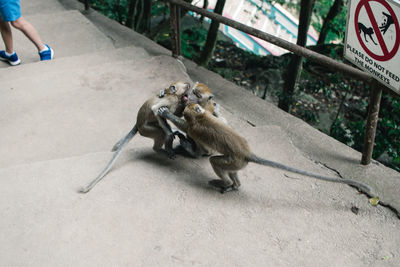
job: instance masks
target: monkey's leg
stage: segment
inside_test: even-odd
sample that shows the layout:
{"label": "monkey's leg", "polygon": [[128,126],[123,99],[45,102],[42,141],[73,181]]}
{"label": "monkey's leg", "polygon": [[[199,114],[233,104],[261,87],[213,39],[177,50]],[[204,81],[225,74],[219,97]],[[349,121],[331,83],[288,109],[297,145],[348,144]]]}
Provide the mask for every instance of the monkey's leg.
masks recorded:
{"label": "monkey's leg", "polygon": [[142,136],[148,137],[153,139],[154,141],[153,150],[157,152],[161,152],[167,154],[168,157],[173,158],[174,158],[174,153],[171,154],[167,151],[163,149],[162,148],[166,140],[166,135],[163,130],[158,124],[146,123],[140,127],[139,131]]}
{"label": "monkey's leg", "polygon": [[183,134],[178,131],[175,131],[174,134],[175,135],[179,137],[180,141],[179,140],[180,144],[173,150],[178,154],[181,154],[185,156],[190,156],[188,157],[196,158],[198,157],[198,153],[196,153],[197,149],[197,146],[193,139],[191,139],[188,135],[187,137]]}
{"label": "monkey's leg", "polygon": [[369,35],[372,41],[376,46],[377,44],[374,40],[372,36],[372,35],[373,34]]}
{"label": "monkey's leg", "polygon": [[233,182],[234,184],[235,189],[238,189],[240,187],[241,183],[238,177],[238,175],[236,171],[234,172],[229,172],[229,176]]}
{"label": "monkey's leg", "polygon": [[228,170],[231,169],[235,162],[234,161],[231,157],[225,155],[221,155],[219,156],[214,156],[210,157],[210,162],[212,166],[214,171],[221,180],[210,180],[209,184],[218,188],[219,188],[221,193],[229,192],[230,191],[238,189],[236,188],[235,187],[234,182],[231,178]]}
{"label": "monkey's leg", "polygon": [[366,42],[368,42],[367,39],[367,37],[365,31],[364,32],[364,38]]}
{"label": "monkey's leg", "polygon": [[168,157],[172,158],[171,159],[175,158],[175,153],[173,149],[173,146],[174,134],[171,129],[171,128],[165,119],[157,116],[157,120],[160,126],[164,132],[165,134],[164,140],[165,150],[167,153]]}

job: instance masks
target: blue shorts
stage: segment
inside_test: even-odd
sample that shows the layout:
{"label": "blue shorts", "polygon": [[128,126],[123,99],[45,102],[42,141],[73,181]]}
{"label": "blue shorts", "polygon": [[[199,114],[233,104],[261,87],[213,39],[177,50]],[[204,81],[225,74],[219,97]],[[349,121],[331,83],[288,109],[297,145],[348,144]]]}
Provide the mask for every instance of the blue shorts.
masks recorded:
{"label": "blue shorts", "polygon": [[20,18],[21,16],[20,0],[0,0],[0,15],[3,21],[7,22],[11,22],[16,20]]}

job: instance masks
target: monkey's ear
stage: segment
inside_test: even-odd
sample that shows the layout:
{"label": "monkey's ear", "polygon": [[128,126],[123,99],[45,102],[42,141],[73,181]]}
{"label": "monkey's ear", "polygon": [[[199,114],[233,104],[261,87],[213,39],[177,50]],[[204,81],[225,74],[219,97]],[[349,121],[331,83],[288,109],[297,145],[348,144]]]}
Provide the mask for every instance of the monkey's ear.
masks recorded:
{"label": "monkey's ear", "polygon": [[210,100],[214,98],[214,95],[212,93],[208,98],[208,100]]}
{"label": "monkey's ear", "polygon": [[172,93],[176,93],[176,89],[174,85],[171,85],[169,88],[169,89],[171,92]]}
{"label": "monkey's ear", "polygon": [[196,81],[193,86],[192,89],[192,90],[196,88],[198,84],[198,82]]}
{"label": "monkey's ear", "polygon": [[190,88],[190,83],[186,82],[184,83],[185,85],[185,90],[191,89]]}

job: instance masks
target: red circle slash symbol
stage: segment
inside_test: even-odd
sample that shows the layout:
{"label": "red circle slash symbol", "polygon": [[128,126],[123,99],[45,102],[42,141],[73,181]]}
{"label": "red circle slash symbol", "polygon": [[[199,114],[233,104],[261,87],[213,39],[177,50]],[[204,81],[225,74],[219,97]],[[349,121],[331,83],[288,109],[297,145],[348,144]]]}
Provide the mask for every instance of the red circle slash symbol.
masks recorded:
{"label": "red circle slash symbol", "polygon": [[[400,29],[398,20],[395,13],[389,4],[384,0],[361,0],[358,4],[355,11],[354,23],[357,37],[362,47],[369,56],[376,60],[381,61],[386,61],[394,57],[399,48],[400,42]],[[384,6],[390,14],[393,19],[395,28],[396,39],[393,48],[389,51],[384,40],[381,32],[370,5],[370,2],[374,2],[373,1],[377,2]],[[373,32],[369,31],[369,36],[374,43],[375,43],[371,36],[374,32],[378,40],[379,45],[384,55],[378,55],[369,50],[365,44],[361,37],[360,30],[364,32],[365,36],[365,32],[372,29],[366,29],[364,25],[359,22],[359,18],[360,10],[364,6],[372,26]]]}

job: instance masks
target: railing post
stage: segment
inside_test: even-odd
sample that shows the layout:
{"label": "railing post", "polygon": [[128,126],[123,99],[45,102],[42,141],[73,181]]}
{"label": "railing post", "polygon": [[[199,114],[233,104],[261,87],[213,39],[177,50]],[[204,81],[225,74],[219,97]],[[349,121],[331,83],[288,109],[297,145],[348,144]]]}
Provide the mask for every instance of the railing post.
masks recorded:
{"label": "railing post", "polygon": [[86,11],[89,10],[90,6],[90,0],[85,0],[84,3],[85,9]]}
{"label": "railing post", "polygon": [[369,165],[371,161],[376,134],[377,125],[379,117],[379,113],[382,91],[382,86],[376,81],[372,81],[372,87],[370,95],[368,115],[365,138],[361,162],[362,165]]}
{"label": "railing post", "polygon": [[177,4],[170,3],[170,12],[171,32],[172,53],[173,57],[177,58],[181,56],[181,46],[180,25],[180,8]]}

